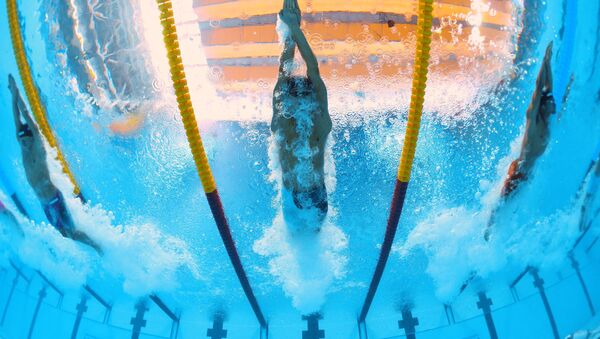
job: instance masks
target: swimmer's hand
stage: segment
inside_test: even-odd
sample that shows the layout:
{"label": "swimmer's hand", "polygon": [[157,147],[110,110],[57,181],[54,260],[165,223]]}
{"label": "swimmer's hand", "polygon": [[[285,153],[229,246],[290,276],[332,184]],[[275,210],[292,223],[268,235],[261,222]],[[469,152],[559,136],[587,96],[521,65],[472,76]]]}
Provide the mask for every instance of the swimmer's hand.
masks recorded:
{"label": "swimmer's hand", "polygon": [[301,14],[299,10],[289,9],[285,8],[279,12],[279,16],[281,20],[291,28],[294,27],[298,27],[300,26],[301,18]]}
{"label": "swimmer's hand", "polygon": [[284,0],[283,10],[284,9],[295,10],[299,12],[299,8],[297,0]]}
{"label": "swimmer's hand", "polygon": [[9,82],[9,86],[8,87],[14,96],[18,91],[18,89],[14,78],[10,73],[8,77]]}

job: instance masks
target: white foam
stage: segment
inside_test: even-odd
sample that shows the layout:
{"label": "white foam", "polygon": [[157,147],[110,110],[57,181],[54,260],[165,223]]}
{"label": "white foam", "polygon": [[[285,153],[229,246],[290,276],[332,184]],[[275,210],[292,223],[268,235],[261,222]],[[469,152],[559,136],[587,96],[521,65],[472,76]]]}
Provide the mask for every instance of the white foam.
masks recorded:
{"label": "white foam", "polygon": [[[78,288],[85,283],[86,277],[90,274],[92,265],[90,253],[83,249],[71,240],[63,237],[52,226],[45,223],[37,224],[27,219],[19,213],[15,206],[0,191],[0,198],[5,204],[8,210],[16,219],[19,225],[14,225],[12,220],[6,217],[0,217],[0,241],[2,249],[0,256],[5,265],[16,255],[20,261],[29,267],[42,273],[63,288]],[[17,230],[15,226],[19,226],[23,233]]]}
{"label": "white foam", "polygon": [[163,233],[157,226],[150,222],[138,221],[123,225],[114,225],[114,217],[99,206],[81,205],[77,199],[71,198],[68,204],[77,227],[91,237],[104,251],[100,264],[105,271],[122,280],[124,291],[133,296],[142,296],[152,292],[171,291],[179,287],[178,276],[180,270],[188,270],[194,277],[199,278],[197,262],[188,247],[186,242],[176,237]]}
{"label": "white foam", "polygon": [[324,303],[327,295],[335,281],[344,277],[347,258],[341,253],[347,246],[347,239],[344,233],[329,220],[325,221],[319,233],[290,233],[284,220],[281,208],[275,218],[271,227],[265,230],[263,237],[255,242],[253,248],[256,253],[269,257],[269,271],[277,280],[281,284],[284,291],[292,300],[293,305],[305,315],[319,310]]}
{"label": "white foam", "polygon": [[280,47],[283,47],[285,41],[291,39],[291,31],[289,27],[286,23],[282,21],[279,15],[277,15],[276,30],[278,37],[280,45]]}
{"label": "white foam", "polygon": [[548,217],[539,219],[531,215],[520,215],[514,218],[513,211],[504,211],[497,217],[503,222],[495,224],[494,237],[488,242],[484,241],[483,233],[489,219],[489,212],[459,206],[454,208],[447,208],[432,214],[429,218],[418,224],[408,237],[404,244],[399,247],[399,253],[403,256],[416,249],[423,251],[428,259],[427,272],[436,283],[436,295],[440,300],[448,302],[458,294],[461,286],[472,277],[501,279],[505,273],[507,282],[514,275],[514,271],[518,271],[529,265],[543,269],[552,270],[559,268],[564,262],[575,238],[578,234],[578,209],[571,206]]}
{"label": "white foam", "polygon": [[[427,272],[436,284],[436,295],[441,301],[450,302],[459,292],[463,284],[473,277],[498,281],[508,281],[527,266],[533,266],[545,270],[557,270],[563,265],[574,241],[579,233],[579,218],[582,199],[572,201],[558,209],[545,213],[539,208],[545,204],[532,203],[539,200],[541,187],[533,183],[542,173],[543,161],[539,161],[530,175],[530,180],[524,181],[505,203],[499,200],[507,169],[512,160],[518,158],[523,137],[522,133],[511,142],[510,152],[498,162],[496,176],[493,181],[482,181],[473,205],[441,206],[432,212],[411,231],[403,244],[398,245],[394,249],[403,258],[413,251],[423,251],[428,259]],[[491,230],[491,241],[484,241],[484,233],[492,214],[496,212]]]}
{"label": "white foam", "polygon": [[[15,245],[19,243],[21,239],[15,236],[18,232],[16,232],[14,223],[12,219],[3,213],[0,213],[0,266],[6,267],[8,264],[13,252],[15,251]],[[5,193],[0,190],[0,202],[5,206],[9,213],[13,213],[15,209],[10,202]]]}
{"label": "white foam", "polygon": [[17,249],[17,253],[20,260],[27,266],[42,273],[57,285],[62,288],[76,289],[84,285],[88,277],[93,271],[95,264],[95,259],[94,254],[83,248],[70,239],[64,237],[52,226],[46,223],[35,224],[29,221],[28,223],[22,224],[25,235]]}
{"label": "white foam", "polygon": [[47,159],[52,181],[63,193],[68,208],[77,229],[85,233],[103,249],[103,256],[99,255],[89,247],[64,237],[53,227],[45,223],[35,224],[28,222],[22,222],[26,236],[17,251],[21,260],[31,267],[40,271],[61,286],[72,287],[81,286],[91,275],[107,273],[122,282],[123,291],[136,298],[153,292],[172,291],[178,287],[178,276],[183,269],[189,272],[195,277],[200,278],[197,263],[186,243],[178,238],[164,233],[151,222],[139,220],[123,225],[116,225],[114,216],[99,205],[91,203],[84,205],[71,194],[73,186],[62,172],[60,165],[55,157],[56,151],[46,146],[49,151]]}
{"label": "white foam", "polygon": [[[278,211],[270,227],[266,229],[262,237],[254,243],[253,250],[257,253],[269,258],[269,271],[281,285],[286,295],[292,298],[292,305],[304,314],[319,311],[326,299],[327,294],[331,291],[335,283],[344,277],[346,272],[347,258],[343,253],[349,243],[347,237],[341,229],[334,224],[336,211],[330,200],[328,215],[321,225],[319,232],[303,231],[296,225],[288,225],[283,217],[282,198],[282,176],[275,137],[271,136],[269,140],[269,156],[270,180],[278,193],[272,204]],[[335,165],[332,155],[333,140],[330,136],[325,149],[325,180],[329,195],[335,190]]]}
{"label": "white foam", "polygon": [[457,207],[442,210],[417,225],[411,232],[404,244],[398,248],[402,257],[406,256],[410,251],[417,249],[422,250],[429,260],[427,267],[427,272],[432,278],[436,284],[436,295],[440,300],[448,301],[458,292],[462,284],[467,281],[473,272],[483,274],[488,270],[498,269],[506,263],[501,256],[497,255],[495,248],[485,242],[483,235],[487,218],[476,210],[470,210],[464,207]]}

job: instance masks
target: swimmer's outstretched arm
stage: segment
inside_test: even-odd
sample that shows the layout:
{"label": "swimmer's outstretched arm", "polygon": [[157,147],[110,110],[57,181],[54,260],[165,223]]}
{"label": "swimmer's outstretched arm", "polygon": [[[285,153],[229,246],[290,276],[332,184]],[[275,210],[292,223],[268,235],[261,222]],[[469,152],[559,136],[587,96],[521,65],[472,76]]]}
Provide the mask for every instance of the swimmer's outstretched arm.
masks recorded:
{"label": "swimmer's outstretched arm", "polygon": [[[16,85],[11,75],[9,80],[11,88],[12,96],[13,110],[13,114],[15,118],[15,122],[17,129],[17,134],[24,125],[28,125],[31,129],[33,133],[37,133],[37,127],[34,122],[20,93]],[[27,124],[22,124],[20,119],[21,115],[25,120]]]}
{"label": "swimmer's outstretched arm", "polygon": [[34,121],[21,95],[19,95],[18,98],[18,106],[22,116],[23,116],[29,126],[34,134],[38,134],[39,130],[38,132],[37,126]]}
{"label": "swimmer's outstretched arm", "polygon": [[552,93],[553,89],[553,78],[551,62],[553,50],[553,42],[550,42],[547,47],[543,63],[544,72],[544,76],[542,90],[547,93]]}
{"label": "swimmer's outstretched arm", "polygon": [[[284,46],[282,53],[280,57],[279,77],[280,79],[289,76],[289,72],[291,71],[290,62],[294,59],[295,53],[296,44],[292,37],[285,37]],[[284,0],[283,8],[280,14],[280,18],[286,15],[293,15],[297,16],[298,23],[300,19],[300,12],[298,7],[294,0]]]}
{"label": "swimmer's outstretched arm", "polygon": [[532,98],[532,101],[528,109],[526,114],[528,119],[535,119],[537,114],[539,114],[538,110],[540,107],[540,103],[542,96],[550,94],[551,96],[553,89],[553,81],[551,64],[553,45],[552,41],[547,47],[544,58],[543,63],[537,78],[536,83],[535,91]]}
{"label": "swimmer's outstretched arm", "polygon": [[12,97],[12,109],[14,120],[16,131],[17,137],[19,137],[19,134],[24,125],[21,120],[20,115],[20,111],[18,105],[18,100],[17,95],[14,91]]}
{"label": "swimmer's outstretched arm", "polygon": [[[291,36],[285,36],[283,43],[283,50],[279,60],[280,63],[277,81],[273,91],[273,97],[272,101],[273,113],[270,127],[273,134],[278,129],[277,124],[280,102],[281,88],[292,71],[292,64],[295,54],[296,43],[294,41]],[[296,21],[300,21],[300,13],[295,6],[293,0],[284,0],[283,8],[279,13],[279,19],[285,23],[284,16],[292,16],[296,17]]]}
{"label": "swimmer's outstretched arm", "polygon": [[284,43],[283,41],[284,47],[282,53],[280,57],[279,74],[279,79],[289,77],[292,68],[290,63],[294,60],[296,44],[291,37],[286,37]]}
{"label": "swimmer's outstretched arm", "polygon": [[291,16],[283,16],[282,18],[289,26],[293,39],[297,45],[301,55],[307,66],[307,75],[311,81],[317,93],[317,96],[321,104],[325,108],[327,108],[327,92],[326,87],[320,75],[319,67],[317,59],[304,34],[299,26]]}
{"label": "swimmer's outstretched arm", "polygon": [[11,92],[12,96],[12,109],[17,136],[18,137],[19,132],[23,127],[24,124],[21,122],[19,104],[19,91],[12,75],[9,75],[9,88]]}
{"label": "swimmer's outstretched arm", "polygon": [[313,85],[322,86],[324,87],[324,84],[321,78],[317,59],[304,34],[298,25],[292,25],[290,28],[294,41],[297,43],[299,51],[307,66],[307,74],[310,79],[313,83]]}

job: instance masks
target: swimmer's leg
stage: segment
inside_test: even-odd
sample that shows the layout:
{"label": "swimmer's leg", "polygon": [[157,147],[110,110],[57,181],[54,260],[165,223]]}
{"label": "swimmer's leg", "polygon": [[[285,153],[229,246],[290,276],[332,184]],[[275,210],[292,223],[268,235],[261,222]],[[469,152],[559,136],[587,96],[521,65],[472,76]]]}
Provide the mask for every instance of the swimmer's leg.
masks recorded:
{"label": "swimmer's leg", "polygon": [[89,246],[95,249],[102,256],[103,252],[99,245],[94,242],[88,235],[81,231],[77,230],[71,215],[67,208],[63,195],[58,190],[55,199],[44,207],[44,210],[50,222],[61,234],[61,235]]}
{"label": "swimmer's leg", "polygon": [[469,277],[464,281],[459,290],[459,294],[462,294],[473,281],[477,278],[477,274],[474,270],[469,273]]}
{"label": "swimmer's leg", "polygon": [[324,191],[322,199],[315,206],[316,210],[317,208],[318,221],[318,225],[315,230],[318,234],[319,231],[320,233],[321,227],[327,216],[329,208],[328,203],[327,191]]}
{"label": "swimmer's leg", "polygon": [[495,223],[497,208],[495,208],[492,212],[492,213],[489,220],[488,221],[486,228],[484,232],[484,237],[485,241],[489,241],[491,236],[492,228],[492,227]]}
{"label": "swimmer's leg", "polygon": [[581,232],[585,232],[587,228],[587,219],[586,221],[587,209],[586,207],[587,195],[586,198],[584,201],[584,202],[581,207],[580,212],[579,231]]}
{"label": "swimmer's leg", "polygon": [[76,229],[71,215],[66,208],[64,201],[61,205],[60,214],[62,222],[64,226],[63,229],[65,233],[64,236],[91,247],[97,251],[101,256],[103,253],[103,251],[99,245],[95,242],[85,233],[81,231]]}
{"label": "swimmer's leg", "polygon": [[96,250],[99,255],[103,255],[104,253],[102,248],[95,242],[85,233],[78,230],[73,230],[70,235],[69,238],[89,246]]}
{"label": "swimmer's leg", "polygon": [[315,213],[316,217],[315,223],[316,223],[315,227],[312,227],[315,233],[320,233],[321,227],[327,216],[329,208],[328,201],[328,195],[327,190],[324,184],[322,186],[312,192],[305,198],[309,200],[309,206],[310,213]]}

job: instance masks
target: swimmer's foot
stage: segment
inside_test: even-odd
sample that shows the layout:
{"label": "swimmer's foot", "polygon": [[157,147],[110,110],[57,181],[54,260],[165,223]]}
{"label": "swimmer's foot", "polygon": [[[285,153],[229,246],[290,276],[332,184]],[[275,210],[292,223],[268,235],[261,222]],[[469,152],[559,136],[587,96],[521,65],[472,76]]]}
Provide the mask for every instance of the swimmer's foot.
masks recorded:
{"label": "swimmer's foot", "polygon": [[493,211],[491,215],[486,226],[484,233],[484,240],[487,242],[489,242],[491,237],[492,230],[492,226],[493,227],[496,214],[496,211]]}
{"label": "swimmer's foot", "polygon": [[487,242],[489,242],[491,234],[490,228],[489,227],[487,228],[486,229],[484,233],[484,240]]}
{"label": "swimmer's foot", "polygon": [[473,281],[477,276],[477,275],[475,271],[471,271],[468,278],[465,281],[461,286],[460,289],[459,294],[462,294],[466,289]]}
{"label": "swimmer's foot", "polygon": [[71,236],[72,239],[90,247],[94,249],[101,257],[104,254],[103,249],[86,234],[82,232],[79,231],[75,231]]}

